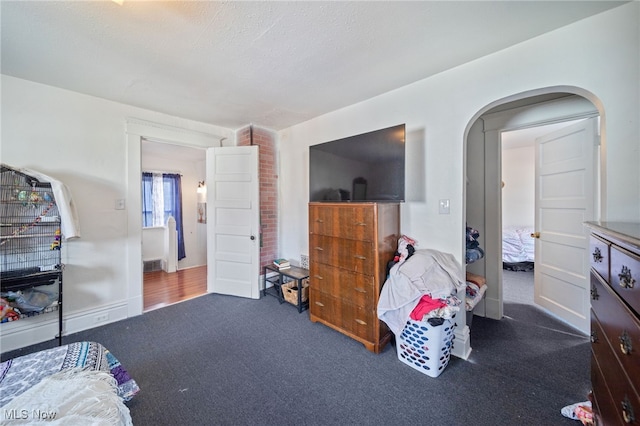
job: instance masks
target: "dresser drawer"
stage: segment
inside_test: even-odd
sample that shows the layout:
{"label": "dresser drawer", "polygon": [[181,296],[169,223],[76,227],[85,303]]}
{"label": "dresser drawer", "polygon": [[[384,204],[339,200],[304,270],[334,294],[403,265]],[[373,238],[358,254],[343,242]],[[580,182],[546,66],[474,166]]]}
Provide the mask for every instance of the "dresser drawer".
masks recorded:
{"label": "dresser drawer", "polygon": [[376,314],[373,310],[360,307],[347,303],[342,302],[341,306],[342,312],[342,325],[345,330],[365,340],[372,340],[376,337],[374,332],[378,329],[377,324],[379,321]]}
{"label": "dresser drawer", "polygon": [[606,383],[604,375],[601,370],[596,356],[592,351],[591,362],[591,383],[594,401],[593,403],[595,422],[595,426],[605,426],[609,425],[622,424],[622,420],[620,416],[620,410],[613,400]]}
{"label": "dresser drawer", "polygon": [[310,258],[316,262],[341,268],[350,270],[357,273],[361,273],[371,275],[375,275],[375,254],[372,242],[351,240],[320,235],[310,235]]}
{"label": "dresser drawer", "polygon": [[590,239],[590,260],[591,266],[605,281],[609,282],[609,270],[610,260],[609,249],[610,243],[596,236],[592,235]]}
{"label": "dresser drawer", "polygon": [[310,284],[309,291],[309,310],[311,315],[315,316],[324,321],[332,322],[334,315],[334,311],[333,309],[335,305],[333,298],[326,294],[321,292],[314,287],[313,284]]}
{"label": "dresser drawer", "polygon": [[[606,338],[619,362],[630,377],[636,381],[636,385],[640,391],[640,322],[620,300],[608,286],[604,285],[601,279],[597,275],[591,274],[591,281],[592,310],[600,325],[604,334],[596,337],[601,340]],[[592,328],[592,333],[597,331]]]}
{"label": "dresser drawer", "polygon": [[[598,397],[598,405],[605,424],[614,424],[637,423],[626,421],[630,419],[640,420],[640,398],[629,378],[634,376],[628,376],[620,365],[610,353],[612,349],[605,340],[597,339],[592,345],[592,352],[602,377],[592,377],[592,384],[594,392]],[[605,331],[599,325],[599,319],[592,317],[592,326],[596,333]],[[617,417],[619,421],[612,421]],[[603,359],[607,362],[599,362]]]}
{"label": "dresser drawer", "polygon": [[374,277],[371,275],[360,274],[352,271],[338,268],[312,261],[310,264],[310,285],[320,291],[358,306],[371,309],[375,309],[378,294],[376,294]]}
{"label": "dresser drawer", "polygon": [[370,242],[374,241],[375,233],[375,213],[374,206],[370,205],[361,205],[347,204],[343,206],[337,206],[333,208],[326,208],[320,205],[310,205],[309,212],[309,230],[310,234],[323,235]]}
{"label": "dresser drawer", "polygon": [[611,248],[611,275],[610,282],[612,287],[636,313],[640,313],[640,256],[636,255],[622,248],[612,245]]}
{"label": "dresser drawer", "polygon": [[379,322],[376,312],[372,309],[365,309],[316,290],[310,288],[310,313],[316,316],[320,319],[327,321],[349,334],[367,341],[372,341],[378,328],[375,323]]}

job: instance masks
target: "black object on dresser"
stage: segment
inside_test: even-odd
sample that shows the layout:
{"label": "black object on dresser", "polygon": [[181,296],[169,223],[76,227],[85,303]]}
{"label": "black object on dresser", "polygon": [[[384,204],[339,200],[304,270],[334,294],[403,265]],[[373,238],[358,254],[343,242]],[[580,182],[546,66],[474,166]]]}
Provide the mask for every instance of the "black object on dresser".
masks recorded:
{"label": "black object on dresser", "polygon": [[586,222],[591,229],[590,248],[591,271],[590,275],[591,295],[591,336],[592,346],[591,375],[595,421],[597,425],[640,424],[640,223],[606,222]]}

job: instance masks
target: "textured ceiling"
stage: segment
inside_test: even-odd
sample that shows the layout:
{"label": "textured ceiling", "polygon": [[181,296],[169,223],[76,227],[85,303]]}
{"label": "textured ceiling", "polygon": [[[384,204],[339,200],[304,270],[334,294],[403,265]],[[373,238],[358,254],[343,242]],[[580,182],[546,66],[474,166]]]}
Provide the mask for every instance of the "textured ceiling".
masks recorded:
{"label": "textured ceiling", "polygon": [[1,23],[1,70],[4,74],[177,116],[235,129],[251,123],[278,130],[419,80],[624,3],[611,1],[478,1],[348,2],[296,1],[292,2],[139,1],[125,0],[122,6],[110,1],[2,1],[0,5]]}

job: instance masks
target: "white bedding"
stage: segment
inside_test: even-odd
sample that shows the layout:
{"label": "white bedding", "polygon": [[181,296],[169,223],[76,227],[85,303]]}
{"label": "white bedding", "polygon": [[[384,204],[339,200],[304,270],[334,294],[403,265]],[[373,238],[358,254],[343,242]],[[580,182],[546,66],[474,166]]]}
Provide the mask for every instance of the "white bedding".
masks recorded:
{"label": "white bedding", "polygon": [[77,369],[64,370],[44,378],[37,384],[15,398],[10,402],[2,407],[2,424],[37,425],[60,425],[125,426],[133,426],[129,410],[118,395],[117,383],[115,378],[108,372]]}
{"label": "white bedding", "polygon": [[507,263],[534,262],[534,253],[535,241],[531,234],[535,230],[531,227],[526,227],[508,227],[503,229],[502,238],[502,260]]}

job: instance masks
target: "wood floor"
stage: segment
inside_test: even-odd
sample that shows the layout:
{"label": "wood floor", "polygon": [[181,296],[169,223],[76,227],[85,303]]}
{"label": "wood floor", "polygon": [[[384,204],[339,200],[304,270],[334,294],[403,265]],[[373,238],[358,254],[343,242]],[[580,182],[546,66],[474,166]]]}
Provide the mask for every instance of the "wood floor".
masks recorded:
{"label": "wood floor", "polygon": [[205,294],[207,287],[207,266],[201,266],[177,271],[174,273],[168,273],[160,271],[144,273],[143,280],[143,308],[144,312],[156,309]]}

